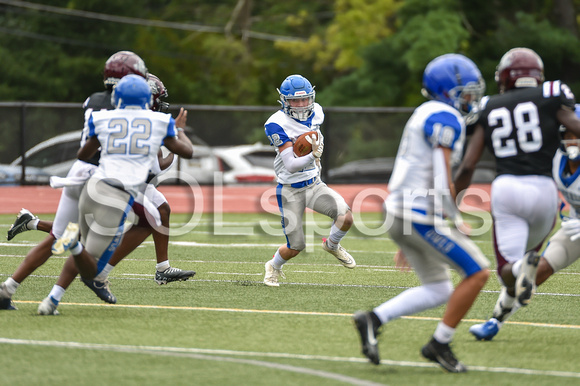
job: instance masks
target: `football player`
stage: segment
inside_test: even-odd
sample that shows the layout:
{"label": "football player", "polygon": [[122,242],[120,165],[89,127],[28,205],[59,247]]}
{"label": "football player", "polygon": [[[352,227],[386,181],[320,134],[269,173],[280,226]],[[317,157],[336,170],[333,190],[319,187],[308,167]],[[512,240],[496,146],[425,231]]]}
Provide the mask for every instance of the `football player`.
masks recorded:
{"label": "football player", "polygon": [[[323,151],[323,138],[320,128],[324,120],[324,114],[321,106],[315,102],[315,91],[309,80],[300,75],[290,75],[282,83],[278,91],[282,108],[271,116],[265,123],[265,131],[272,145],[276,147],[276,156],[274,164],[278,184],[276,192],[278,204],[282,217],[282,225],[286,239],[286,244],[279,247],[272,259],[265,263],[265,271],[264,284],[268,286],[279,286],[279,277],[283,276],[282,267],[287,261],[296,256],[306,247],[302,218],[306,207],[334,219],[328,238],[323,239],[322,248],[337,258],[342,265],[348,268],[354,268],[357,264],[350,254],[339,243],[353,224],[353,219],[351,210],[343,198],[320,179],[320,161]],[[312,138],[312,151],[301,157],[294,156],[293,143],[300,135],[315,130],[318,134]]]}
{"label": "football player", "polygon": [[[553,159],[552,174],[559,190],[570,205],[570,212],[568,216],[559,215],[562,220],[560,229],[550,238],[546,247],[539,260],[535,285],[539,286],[555,273],[571,265],[580,258],[580,198],[577,193],[580,188],[579,170],[580,166],[580,138],[561,125],[562,139],[560,148]],[[491,340],[498,333],[504,322],[520,308],[517,303],[510,307],[502,304],[502,309],[494,310],[494,317],[485,323],[472,326],[469,331],[480,340]],[[580,105],[576,105],[575,110],[576,115],[580,118]]]}
{"label": "football player", "polygon": [[[162,144],[172,152],[186,158],[192,158],[193,148],[190,141],[186,139],[183,130],[175,129],[175,121],[170,115],[149,110],[153,102],[150,85],[140,76],[132,74],[122,78],[115,87],[111,96],[115,110],[92,111],[87,120],[88,132],[87,140],[78,153],[79,160],[88,160],[101,148],[99,165],[83,186],[79,201],[79,223],[69,223],[62,237],[58,238],[53,245],[53,252],[60,253],[70,250],[79,273],[84,280],[93,280],[103,269],[123,236],[124,223],[136,197],[145,192],[149,172],[157,158],[158,152]],[[82,237],[79,241],[79,233]]]}
{"label": "football player", "polygon": [[[485,84],[478,68],[471,60],[461,54],[446,54],[434,59],[426,66],[423,77],[423,95],[430,100],[417,107],[405,126],[396,158],[394,169],[388,185],[389,194],[385,203],[390,237],[401,247],[395,256],[396,265],[405,270],[411,265],[421,282],[420,286],[406,290],[370,311],[360,311],[354,314],[353,318],[362,343],[362,353],[374,364],[380,364],[377,336],[379,327],[403,316],[415,314],[447,303],[447,308],[430,341],[422,347],[421,353],[426,359],[436,362],[447,371],[455,373],[467,371],[466,367],[458,361],[450,347],[456,328],[475,300],[489,277],[489,262],[476,245],[463,233],[468,231],[455,204],[455,191],[451,178],[451,160],[461,153],[466,130],[465,121],[472,121],[476,116],[478,103],[485,91]],[[454,290],[448,268],[454,268],[463,279]],[[455,228],[445,223],[444,216],[453,222]]]}
{"label": "football player", "polygon": [[465,155],[455,178],[456,187],[460,192],[469,185],[474,169],[486,146],[495,157],[497,176],[491,186],[491,211],[493,219],[493,236],[498,276],[502,286],[491,320],[483,325],[472,326],[469,331],[479,339],[486,339],[493,324],[503,321],[505,316],[515,307],[528,305],[535,288],[536,274],[540,257],[537,253],[554,226],[558,207],[558,192],[552,176],[552,160],[560,143],[559,126],[563,125],[576,135],[580,135],[580,121],[574,112],[575,98],[568,86],[559,81],[544,81],[543,62],[537,53],[528,48],[517,47],[505,53],[498,64],[495,76],[500,94],[482,99],[481,112]]}
{"label": "football player", "polygon": [[[12,276],[0,285],[0,309],[15,309],[10,299],[20,284],[52,255],[51,246],[57,237],[61,236],[68,222],[78,219],[78,198],[80,194],[80,186],[67,186],[63,190],[54,222],[42,221],[27,210],[23,209],[8,232],[8,241],[23,231],[37,229],[51,233],[41,243],[31,250]],[[136,247],[153,231],[157,257],[157,266],[155,280],[160,284],[178,280],[185,280],[194,275],[195,271],[185,271],[169,266],[167,254],[168,239],[166,234],[154,232],[146,221],[140,221],[141,227],[134,227],[119,250],[111,259],[111,264],[106,266],[97,280],[82,280],[85,284],[95,292],[99,298],[108,303],[116,303],[116,297],[110,292],[107,276],[112,267]],[[166,111],[168,104],[161,99],[167,96],[167,91],[161,81],[153,74],[149,74],[143,60],[137,55],[129,51],[120,51],[109,58],[105,63],[104,76],[105,91],[92,94],[83,105],[87,117],[94,110],[112,109],[111,100],[112,89],[120,78],[128,74],[135,74],[148,79],[154,98],[153,108]],[[52,299],[51,311],[56,311],[56,306],[77,274],[73,260],[65,264],[58,281],[47,298]],[[66,178],[82,181],[86,180],[96,167],[98,160],[98,154],[86,162],[76,161]],[[170,208],[163,195],[151,186],[151,199],[158,208],[162,224],[168,228]],[[166,159],[159,158],[157,168],[159,172],[169,167],[173,158],[171,153]],[[185,127],[187,111],[182,110],[176,119],[179,127]],[[44,314],[46,311],[41,303],[39,313]]]}

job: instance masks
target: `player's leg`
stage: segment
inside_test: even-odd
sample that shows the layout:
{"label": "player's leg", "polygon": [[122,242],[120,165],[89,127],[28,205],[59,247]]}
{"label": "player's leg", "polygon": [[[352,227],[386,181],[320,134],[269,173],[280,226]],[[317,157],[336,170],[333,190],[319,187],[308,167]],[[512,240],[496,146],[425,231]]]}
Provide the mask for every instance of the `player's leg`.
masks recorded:
{"label": "player's leg", "polygon": [[558,192],[555,184],[549,177],[535,176],[531,176],[527,184],[527,192],[526,201],[528,201],[528,207],[525,212],[530,226],[527,248],[528,252],[521,261],[521,265],[517,263],[513,268],[514,273],[517,277],[515,287],[515,295],[518,303],[523,306],[529,304],[536,287],[536,276],[540,257],[537,253],[552,230],[556,220],[558,204]]}
{"label": "player's leg", "polygon": [[278,248],[271,260],[265,262],[265,271],[264,284],[271,286],[279,286],[278,281],[280,277],[285,277],[282,271],[283,265],[292,258],[298,255],[306,246],[304,233],[302,226],[303,223],[302,218],[306,206],[305,201],[304,188],[297,189],[279,184],[276,191],[278,205],[280,210],[282,227],[285,235],[287,243]]}
{"label": "player's leg", "polygon": [[7,240],[9,241],[13,239],[17,235],[23,232],[37,229],[37,225],[40,221],[39,218],[23,207],[18,214],[14,222],[10,227],[7,233]]}
{"label": "player's leg", "polygon": [[[437,234],[437,229],[430,225],[414,224],[414,228],[422,237],[437,252],[424,255],[429,259],[437,259],[448,264],[458,271],[463,279],[457,286],[450,295],[444,315],[437,327],[430,342],[422,348],[422,354],[425,358],[437,362],[446,370],[452,372],[466,372],[466,367],[456,359],[449,346],[453,338],[458,325],[469,310],[485,284],[489,278],[488,261],[483,254],[471,240],[455,229],[448,229],[448,232]],[[425,268],[425,264],[416,268],[417,274],[423,283],[427,282],[428,278],[432,275],[431,268]]]}
{"label": "player's leg", "polygon": [[57,308],[65,293],[65,292],[72,283],[78,274],[78,272],[73,257],[69,256],[65,262],[56,284],[54,285],[49,294],[39,305],[37,312],[40,315],[59,315]]}
{"label": "player's leg", "polygon": [[307,191],[307,206],[315,211],[326,215],[334,220],[328,238],[323,239],[322,248],[337,258],[341,264],[347,268],[354,268],[356,263],[352,256],[339,244],[353,224],[353,218],[352,213],[342,196],[322,182],[320,182]]}
{"label": "player's leg", "polygon": [[[516,284],[519,275],[521,283],[523,278],[529,276],[526,282],[532,285],[526,287],[531,298],[534,283],[538,258],[532,248],[541,246],[553,226],[554,218],[556,214],[557,192],[551,179],[547,178],[543,180],[540,189],[534,176],[529,183],[524,177],[505,176],[495,180],[492,186],[492,215],[494,219],[493,234],[497,264],[497,272],[503,287],[493,309],[492,318],[485,323],[471,326],[469,330],[478,340],[491,340],[499,331],[504,323],[520,306],[517,301],[516,292]],[[525,288],[520,284],[520,293]],[[525,271],[522,267],[528,267]]]}
{"label": "player's leg", "polygon": [[[70,249],[82,279],[91,280],[101,271],[108,262],[114,250],[121,241],[125,219],[130,210],[133,200],[130,194],[118,188],[114,187],[92,176],[86,183],[81,194],[79,202],[79,218],[80,224],[69,223],[63,236],[65,249]],[[82,240],[78,241],[79,231],[82,236]]]}
{"label": "player's leg", "polygon": [[187,280],[195,275],[195,271],[189,270],[184,270],[171,266],[169,262],[168,253],[170,218],[170,214],[171,210],[169,205],[164,196],[156,189],[152,185],[148,185],[155,191],[158,198],[153,201],[159,211],[162,227],[162,231],[153,228],[152,233],[155,247],[157,262],[156,266],[155,281],[160,285],[176,281],[183,281]]}
{"label": "player's leg", "polygon": [[432,256],[437,253],[431,245],[416,231],[406,232],[407,229],[412,229],[410,223],[406,223],[403,219],[395,217],[389,230],[389,234],[401,249],[407,260],[421,280],[421,286],[408,289],[378,306],[369,312],[359,312],[355,314],[354,318],[361,340],[363,354],[369,358],[374,364],[379,364],[378,345],[376,338],[379,327],[403,316],[411,315],[443,304],[447,301],[453,290],[446,263]]}
{"label": "player's leg", "polygon": [[78,218],[77,202],[74,196],[77,191],[73,188],[65,188],[60,198],[55,219],[54,237],[52,232],[45,239],[27,253],[25,258],[16,270],[14,274],[1,285],[0,296],[0,309],[13,309],[11,301],[12,296],[23,281],[39,267],[47,261],[52,255],[51,248],[56,236],[60,236],[63,228],[60,224]]}
{"label": "player's leg", "polygon": [[52,255],[51,248],[54,238],[49,234],[46,238],[28,252],[25,258],[18,267],[12,276],[8,278],[5,282],[0,285],[0,309],[15,309],[11,301],[11,299],[22,282],[39,267],[45,263]]}

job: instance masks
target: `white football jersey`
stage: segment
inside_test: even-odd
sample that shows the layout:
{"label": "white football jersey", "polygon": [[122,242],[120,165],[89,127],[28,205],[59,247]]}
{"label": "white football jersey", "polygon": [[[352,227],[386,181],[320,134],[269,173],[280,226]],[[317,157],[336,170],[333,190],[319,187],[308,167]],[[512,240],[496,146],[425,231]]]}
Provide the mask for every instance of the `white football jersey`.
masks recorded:
{"label": "white football jersey", "polygon": [[388,211],[399,216],[410,216],[417,221],[431,221],[427,218],[434,214],[434,188],[433,151],[438,145],[453,149],[452,161],[456,161],[461,158],[465,136],[465,123],[460,113],[454,108],[444,103],[436,101],[428,101],[417,108],[409,119],[404,129],[395,162],[394,168],[388,184],[389,194],[385,203]]}
{"label": "white football jersey", "polygon": [[164,138],[177,136],[174,119],[168,114],[141,109],[115,109],[117,110],[97,111],[92,112],[88,122],[89,132],[89,137],[96,136],[101,144],[101,155],[96,176],[112,180],[117,184],[121,184],[123,188],[135,197],[146,181],[149,171],[156,160],[158,151],[163,142]]}
{"label": "white football jersey", "polygon": [[271,145],[275,146],[277,155],[274,161],[274,167],[278,183],[283,184],[290,184],[305,181],[319,175],[319,168],[314,160],[298,172],[292,173],[287,170],[280,155],[279,147],[289,141],[293,142],[301,135],[309,131],[317,131],[320,138],[323,138],[320,128],[324,120],[324,114],[321,106],[315,102],[313,115],[307,121],[299,121],[292,118],[281,110],[273,114],[265,123],[265,131],[270,141]]}
{"label": "white football jersey", "polygon": [[555,155],[553,161],[553,177],[559,190],[570,205],[570,212],[569,217],[574,218],[578,218],[580,213],[580,168],[574,174],[570,174],[565,167],[568,161],[568,159],[562,150],[558,150]]}

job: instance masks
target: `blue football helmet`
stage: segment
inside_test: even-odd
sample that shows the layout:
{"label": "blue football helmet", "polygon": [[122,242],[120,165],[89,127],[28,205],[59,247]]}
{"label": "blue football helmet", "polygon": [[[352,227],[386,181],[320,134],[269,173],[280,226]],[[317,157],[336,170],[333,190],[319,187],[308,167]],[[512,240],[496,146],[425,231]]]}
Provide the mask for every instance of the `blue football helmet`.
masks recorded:
{"label": "blue football helmet", "polygon": [[[315,95],[314,87],[311,84],[306,78],[300,75],[289,75],[282,83],[279,89],[277,89],[280,96],[279,102],[282,106],[282,110],[291,117],[300,121],[305,121],[313,114]],[[291,101],[302,101],[306,99],[306,104],[303,106],[291,106]]]}
{"label": "blue football helmet", "polygon": [[485,83],[479,70],[475,63],[466,57],[460,54],[445,54],[434,59],[426,66],[423,77],[423,87],[422,92],[425,97],[443,102],[455,108],[464,116],[465,120],[468,124],[475,122],[479,111],[479,103],[485,92]]}
{"label": "blue football helmet", "polygon": [[138,75],[130,74],[131,75],[124,76],[117,84],[113,90],[111,97],[112,103],[115,108],[119,109],[128,108],[126,107],[135,108],[148,109],[152,104],[152,94],[150,86],[144,78]]}

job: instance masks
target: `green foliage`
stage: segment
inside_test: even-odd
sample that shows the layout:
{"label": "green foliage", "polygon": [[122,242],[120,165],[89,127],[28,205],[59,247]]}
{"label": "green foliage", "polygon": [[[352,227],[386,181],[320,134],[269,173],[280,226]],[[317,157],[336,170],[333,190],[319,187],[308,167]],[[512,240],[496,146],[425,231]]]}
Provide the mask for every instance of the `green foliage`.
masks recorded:
{"label": "green foliage", "polygon": [[[147,0],[138,2],[127,0],[44,0],[43,4],[69,9],[136,19],[137,25],[6,5],[0,7],[0,55],[3,61],[0,76],[0,100],[56,101],[81,103],[87,96],[103,88],[101,75],[104,62],[114,52],[125,49],[134,51],[144,58],[150,71],[162,79],[169,91],[169,103],[174,104],[268,105],[276,108],[276,88],[287,75],[298,73],[304,75],[316,86],[317,100],[324,106],[416,106],[425,100],[419,93],[424,66],[436,56],[450,52],[460,52],[474,60],[480,68],[488,86],[487,93],[495,93],[494,70],[503,53],[515,46],[527,46],[537,51],[544,60],[547,79],[562,79],[580,96],[580,45],[573,31],[563,30],[551,0],[507,0],[503,1],[467,0],[324,0],[308,2],[252,1],[250,11],[233,19],[233,11],[239,0]],[[239,142],[251,142],[262,135],[261,125],[227,124],[220,119],[206,124],[222,124],[215,130],[221,135],[229,129]],[[140,21],[152,20],[218,28],[213,33],[166,27],[139,25]],[[343,134],[343,143],[356,144],[360,139],[354,125],[351,132]],[[247,35],[251,32],[266,34],[266,38]],[[231,34],[226,34],[225,27],[231,22]],[[341,155],[357,150],[341,149]]]}
{"label": "green foliage", "polygon": [[444,53],[459,52],[469,34],[462,28],[460,16],[453,10],[436,7],[454,3],[450,0],[431,4],[431,2],[415,7],[415,1],[407,2],[401,9],[403,20],[407,20],[392,36],[368,47],[363,53],[364,65],[349,75],[335,81],[327,90],[322,93],[321,98],[333,105],[364,106],[381,106],[400,105],[403,99],[413,103],[422,100],[419,93],[421,77],[424,67],[431,59]]}
{"label": "green foliage", "polygon": [[[329,24],[322,34],[313,34],[307,42],[281,42],[276,45],[298,59],[314,60],[314,69],[319,70],[329,67],[341,71],[357,68],[362,65],[363,61],[359,54],[361,49],[392,34],[392,27],[388,22],[402,2],[394,0],[337,0],[335,4],[335,18]],[[290,17],[289,21],[296,20],[296,17]],[[302,13],[303,18],[309,15]]]}

